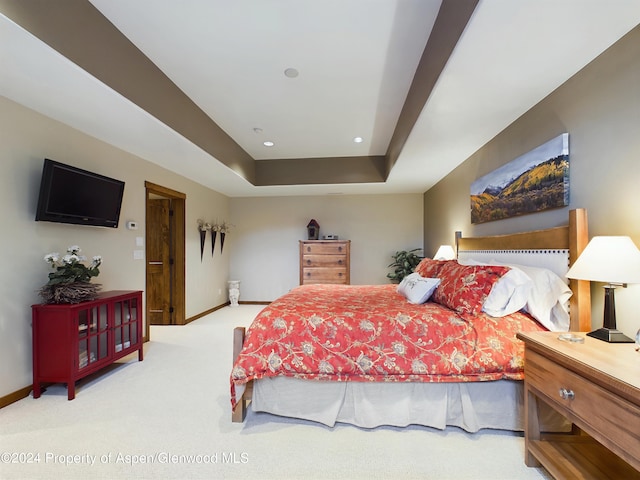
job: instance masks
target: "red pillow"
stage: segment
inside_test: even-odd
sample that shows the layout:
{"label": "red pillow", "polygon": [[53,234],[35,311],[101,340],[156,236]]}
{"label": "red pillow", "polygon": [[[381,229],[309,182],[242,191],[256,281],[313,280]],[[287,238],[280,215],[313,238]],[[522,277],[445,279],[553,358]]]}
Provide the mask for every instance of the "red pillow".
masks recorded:
{"label": "red pillow", "polygon": [[461,265],[454,261],[449,261],[441,269],[438,276],[442,281],[434,293],[432,299],[436,302],[460,313],[476,315],[480,313],[484,302],[495,282],[509,271],[509,267],[501,266],[471,266]]}
{"label": "red pillow", "polygon": [[425,278],[439,278],[439,273],[444,265],[450,261],[444,260],[434,260],[429,258],[425,258],[415,267],[414,272]]}

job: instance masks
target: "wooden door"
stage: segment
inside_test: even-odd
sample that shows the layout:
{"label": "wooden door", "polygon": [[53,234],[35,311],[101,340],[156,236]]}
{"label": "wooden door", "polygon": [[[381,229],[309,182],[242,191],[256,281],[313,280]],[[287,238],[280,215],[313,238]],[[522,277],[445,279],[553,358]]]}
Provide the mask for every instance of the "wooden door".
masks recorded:
{"label": "wooden door", "polygon": [[149,199],[147,203],[147,266],[146,271],[147,299],[147,320],[149,325],[173,325],[172,310],[172,285],[171,224],[170,214],[171,210],[171,199]]}

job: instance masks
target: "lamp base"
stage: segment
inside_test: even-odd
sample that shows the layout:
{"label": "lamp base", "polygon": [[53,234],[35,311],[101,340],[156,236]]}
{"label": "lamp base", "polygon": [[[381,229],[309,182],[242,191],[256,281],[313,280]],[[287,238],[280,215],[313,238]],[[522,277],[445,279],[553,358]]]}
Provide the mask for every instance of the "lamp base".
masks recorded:
{"label": "lamp base", "polygon": [[628,337],[621,332],[615,329],[601,328],[588,333],[586,335],[597,339],[611,343],[634,343],[634,340]]}

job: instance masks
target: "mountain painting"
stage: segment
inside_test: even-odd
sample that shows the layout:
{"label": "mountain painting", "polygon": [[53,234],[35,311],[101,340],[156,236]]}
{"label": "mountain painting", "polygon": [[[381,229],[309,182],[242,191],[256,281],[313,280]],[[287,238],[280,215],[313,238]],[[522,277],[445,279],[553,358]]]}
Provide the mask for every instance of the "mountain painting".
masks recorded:
{"label": "mountain painting", "polygon": [[471,222],[474,224],[487,222],[569,205],[569,133],[564,133],[473,182],[471,186]]}

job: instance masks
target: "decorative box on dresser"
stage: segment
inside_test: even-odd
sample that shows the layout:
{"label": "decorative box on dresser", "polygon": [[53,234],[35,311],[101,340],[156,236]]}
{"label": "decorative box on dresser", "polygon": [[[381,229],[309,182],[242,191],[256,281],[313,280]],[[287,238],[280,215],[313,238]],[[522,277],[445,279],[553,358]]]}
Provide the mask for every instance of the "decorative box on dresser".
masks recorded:
{"label": "decorative box on dresser", "polygon": [[[632,344],[607,343],[587,336],[584,332],[572,335],[583,339],[584,343],[560,340],[557,332],[532,332],[517,334],[525,343],[525,460],[528,466],[542,466],[556,478],[576,479],[591,478],[640,478],[640,354]],[[574,425],[571,433],[541,433],[538,411],[538,402],[543,402],[561,414]]]}
{"label": "decorative box on dresser", "polygon": [[143,361],[142,316],[142,291],[110,291],[101,293],[95,300],[73,304],[40,304],[32,306],[33,350],[33,398],[39,398],[42,392],[42,383],[67,383],[68,400],[75,399],[75,382],[125,356],[137,351],[139,361]]}
{"label": "decorative box on dresser", "polygon": [[300,284],[350,284],[350,240],[307,240],[305,241],[300,241]]}

